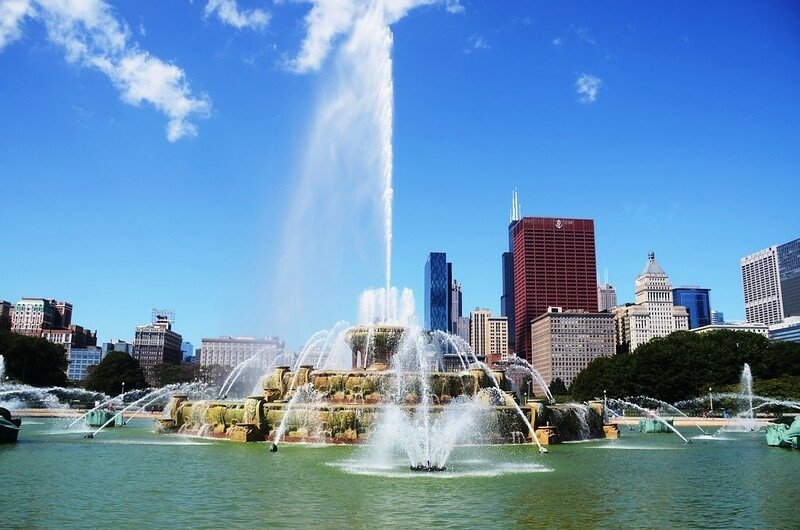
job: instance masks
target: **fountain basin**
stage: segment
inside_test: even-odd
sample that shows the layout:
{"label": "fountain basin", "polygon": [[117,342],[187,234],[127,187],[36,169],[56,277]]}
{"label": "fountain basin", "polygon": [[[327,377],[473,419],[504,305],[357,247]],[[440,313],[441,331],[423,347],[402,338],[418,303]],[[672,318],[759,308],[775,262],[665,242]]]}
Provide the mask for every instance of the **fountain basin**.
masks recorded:
{"label": "fountain basin", "polygon": [[[210,401],[188,401],[185,396],[174,396],[159,423],[158,430],[163,433],[183,433],[225,438],[240,442],[271,441],[287,413],[282,441],[303,443],[357,444],[366,442],[387,412],[385,396],[390,395],[393,385],[402,384],[406,388],[404,402],[391,405],[410,419],[425,412],[435,419],[447,414],[452,407],[467,403],[475,404],[473,413],[479,415],[480,435],[473,435],[469,443],[509,444],[534,442],[533,435],[541,445],[607,436],[602,421],[604,409],[600,401],[584,405],[552,406],[534,399],[518,406],[533,428],[531,433],[519,416],[510,379],[501,372],[492,372],[500,391],[483,370],[426,373],[428,402],[422,403],[421,374],[363,370],[318,370],[303,366],[295,374],[286,367],[278,367],[264,380],[263,395],[250,396],[243,401],[218,400]],[[299,392],[304,399],[291,399]]]}

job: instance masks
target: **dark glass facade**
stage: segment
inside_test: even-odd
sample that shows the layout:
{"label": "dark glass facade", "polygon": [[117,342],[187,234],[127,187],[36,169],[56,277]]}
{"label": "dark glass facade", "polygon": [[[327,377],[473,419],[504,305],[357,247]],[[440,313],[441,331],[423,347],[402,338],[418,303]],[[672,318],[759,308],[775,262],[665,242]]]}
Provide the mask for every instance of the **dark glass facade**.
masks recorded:
{"label": "dark glass facade", "polygon": [[594,223],[591,219],[566,219],[525,217],[515,223],[511,229],[513,237],[515,344],[517,354],[531,361],[531,321],[546,312],[549,306],[557,306],[565,310],[576,309],[594,313],[598,312],[597,280]]}
{"label": "dark glass facade", "polygon": [[710,299],[709,295],[710,289],[695,287],[681,287],[673,289],[673,304],[686,307],[689,315],[689,329],[695,329],[699,327],[710,325],[712,323],[711,318]]}
{"label": "dark glass facade", "polygon": [[779,277],[784,317],[793,316],[800,316],[800,238],[777,247],[777,253]]}
{"label": "dark glass facade", "polygon": [[451,264],[447,263],[446,254],[439,252],[431,252],[425,266],[424,310],[425,328],[431,331],[435,330],[448,331],[450,320],[452,269]]}
{"label": "dark glass facade", "polygon": [[509,352],[516,352],[515,345],[515,314],[514,291],[514,268],[513,245],[513,228],[518,221],[512,221],[509,225],[508,229],[509,239],[509,251],[502,254],[502,278],[501,315],[507,317],[508,321]]}

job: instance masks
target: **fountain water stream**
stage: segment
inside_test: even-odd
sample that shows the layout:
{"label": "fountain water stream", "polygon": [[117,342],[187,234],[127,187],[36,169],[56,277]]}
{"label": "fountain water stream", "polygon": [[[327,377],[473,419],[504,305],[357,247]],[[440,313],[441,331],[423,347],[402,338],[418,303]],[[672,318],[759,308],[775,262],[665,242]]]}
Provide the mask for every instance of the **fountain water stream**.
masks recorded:
{"label": "fountain water stream", "polygon": [[679,437],[686,443],[690,443],[690,441],[683,436],[676,428],[661,417],[650,410],[629,401],[623,399],[613,398],[607,398],[608,402],[616,403],[623,406],[633,408],[645,414],[645,416],[650,417],[660,422]]}

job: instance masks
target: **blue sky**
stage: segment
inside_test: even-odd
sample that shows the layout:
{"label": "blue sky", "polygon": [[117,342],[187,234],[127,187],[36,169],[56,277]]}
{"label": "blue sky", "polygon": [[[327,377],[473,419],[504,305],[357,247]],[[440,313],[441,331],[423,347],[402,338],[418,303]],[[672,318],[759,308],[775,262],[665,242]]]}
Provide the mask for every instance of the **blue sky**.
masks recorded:
{"label": "blue sky", "polygon": [[[523,215],[595,218],[599,280],[606,268],[622,302],[632,301],[634,280],[652,249],[674,285],[693,284],[711,288],[712,305],[731,319],[743,319],[739,257],[799,237],[800,95],[800,6],[791,2],[621,2],[610,6],[592,2],[440,2],[414,8],[393,23],[394,134],[393,285],[413,288],[422,315],[422,270],[429,251],[446,251],[464,288],[464,306],[500,309],[500,254],[505,250],[511,189],[519,189]],[[175,308],[177,330],[198,346],[203,335],[280,335],[296,348],[314,331],[356,317],[360,291],[383,284],[383,249],[370,202],[347,189],[321,218],[312,210],[304,219],[301,246],[309,251],[302,275],[280,278],[278,267],[319,100],[329,88],[343,36],[334,40],[315,68],[298,68],[298,58],[307,47],[309,3],[239,1],[232,16],[229,1],[115,2],[69,0],[62,5],[100,10],[103,34],[126,36],[123,47],[70,58],[64,42],[87,42],[79,24],[66,29],[50,1],[0,0],[0,195],[5,229],[0,247],[0,298],[14,301],[23,296],[53,297],[73,302],[75,322],[99,331],[100,340],[132,338],[134,326],[148,321],[151,307]],[[139,58],[162,85],[138,86],[121,58]],[[278,294],[289,288],[301,294],[302,305],[288,305]],[[10,7],[32,7],[12,28]]]}

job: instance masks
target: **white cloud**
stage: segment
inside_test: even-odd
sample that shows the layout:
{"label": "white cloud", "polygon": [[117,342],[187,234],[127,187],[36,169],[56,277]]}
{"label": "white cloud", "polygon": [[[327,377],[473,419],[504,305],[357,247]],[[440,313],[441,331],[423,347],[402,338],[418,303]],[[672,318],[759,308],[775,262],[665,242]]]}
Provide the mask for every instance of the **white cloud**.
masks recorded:
{"label": "white cloud", "polygon": [[19,39],[22,34],[21,28],[22,22],[25,17],[33,15],[34,11],[30,0],[0,0],[0,52],[8,44]]}
{"label": "white cloud", "polygon": [[[20,17],[28,15],[43,21],[50,41],[64,49],[67,62],[96,69],[108,76],[120,93],[123,101],[133,105],[139,105],[143,102],[149,103],[168,116],[167,135],[168,141],[175,141],[183,137],[197,135],[197,128],[190,120],[196,117],[206,117],[210,112],[211,104],[207,95],[194,96],[181,68],[151,55],[130,41],[131,31],[125,23],[118,20],[105,0],[34,0],[25,4],[26,9]],[[0,0],[0,14],[21,13],[19,0]],[[4,11],[14,4],[16,11]],[[12,19],[1,17],[4,22]]]}
{"label": "white cloud", "polygon": [[575,84],[580,102],[586,104],[591,104],[597,99],[599,91],[602,85],[602,80],[598,77],[590,74],[582,73],[577,79]]}
{"label": "white cloud", "polygon": [[563,42],[562,38],[558,37],[559,38],[555,38],[551,41],[554,47],[555,46],[557,48],[561,48],[563,44]]}
{"label": "white cloud", "polygon": [[589,32],[588,28],[578,28],[576,32],[579,39],[585,42],[594,46],[596,45],[596,42]]}
{"label": "white cloud", "polygon": [[455,14],[463,14],[466,10],[462,3],[461,5],[461,0],[446,0],[445,5],[445,9],[448,13]]}
{"label": "white cloud", "polygon": [[270,21],[271,15],[267,12],[261,9],[256,8],[252,9],[240,9],[236,0],[208,0],[204,12],[206,18],[215,13],[221,21],[238,29],[248,28],[253,29],[262,29],[266,27]]}
{"label": "white cloud", "polygon": [[485,50],[491,48],[485,38],[476,34],[474,34],[468,38],[468,46],[464,49],[464,53],[468,54],[474,51],[481,50]]}

